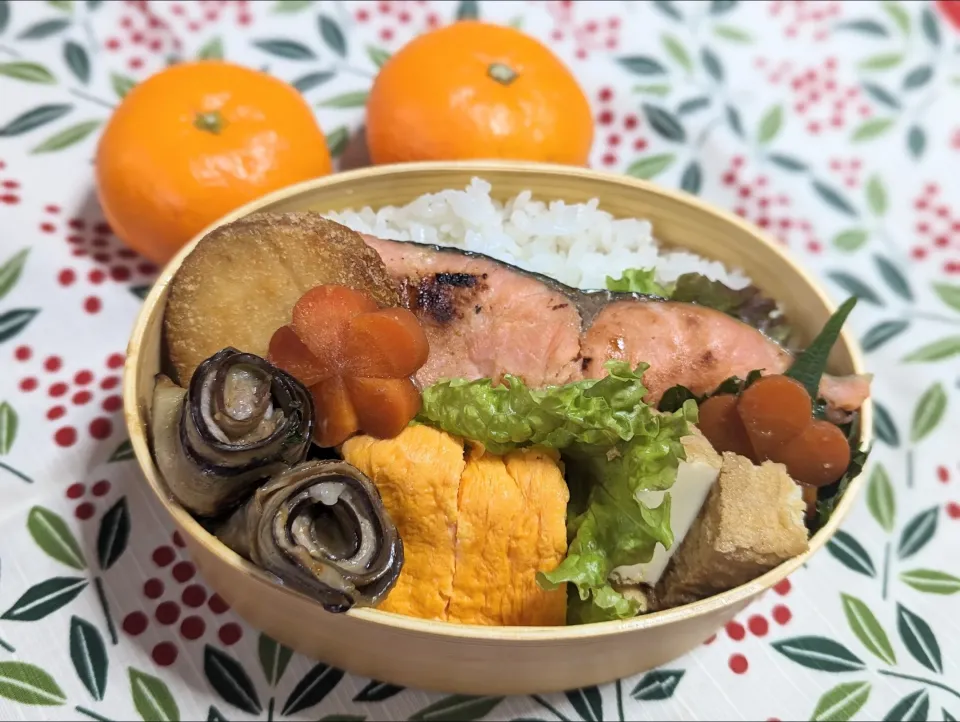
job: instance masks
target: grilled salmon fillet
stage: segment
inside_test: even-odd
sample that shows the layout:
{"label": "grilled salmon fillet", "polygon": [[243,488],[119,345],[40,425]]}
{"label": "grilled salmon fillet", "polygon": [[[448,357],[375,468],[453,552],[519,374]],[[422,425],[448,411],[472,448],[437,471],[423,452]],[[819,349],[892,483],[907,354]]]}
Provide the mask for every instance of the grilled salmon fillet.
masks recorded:
{"label": "grilled salmon fillet", "polygon": [[[744,376],[757,369],[769,374],[784,372],[794,357],[781,346],[752,327],[719,311],[694,304],[649,299],[635,294],[577,290],[549,278],[501,262],[481,254],[409,242],[389,241],[363,234],[364,241],[378,253],[400,291],[401,302],[418,315],[430,342],[430,357],[415,377],[422,387],[448,378],[500,378],[508,372],[534,388],[585,379],[605,376],[604,362],[613,359],[651,365],[643,380],[649,391],[645,401],[655,405],[666,390],[679,383],[697,394],[712,392],[725,378]],[[869,376],[824,377],[819,392],[835,408],[850,412],[859,408],[870,393]]]}
{"label": "grilled salmon fillet", "polygon": [[345,460],[370,477],[378,487],[385,506],[403,539],[405,562],[395,587],[378,609],[428,619],[482,625],[525,626],[557,626],[566,623],[566,588],[547,592],[536,584],[536,571],[551,571],[563,560],[567,549],[566,512],[569,495],[556,452],[534,449],[519,450],[502,457],[466,450],[461,440],[428,426],[411,426],[394,439],[378,440],[368,436],[352,437],[340,449]]}

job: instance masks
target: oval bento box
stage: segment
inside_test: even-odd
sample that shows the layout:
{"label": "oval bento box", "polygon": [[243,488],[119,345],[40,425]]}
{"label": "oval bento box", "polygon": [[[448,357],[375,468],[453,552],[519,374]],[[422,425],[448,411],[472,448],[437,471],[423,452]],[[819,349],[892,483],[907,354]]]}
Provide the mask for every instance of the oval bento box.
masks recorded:
{"label": "oval bento box", "polygon": [[[165,269],[145,301],[129,343],[124,382],[125,417],[135,454],[152,491],[180,530],[193,559],[209,585],[250,624],[301,653],[357,674],[399,685],[462,694],[544,693],[593,685],[636,674],[672,660],[702,643],[758,596],[798,568],[832,536],[851,507],[862,485],[862,477],[853,481],[828,523],[811,538],[809,551],[745,585],[690,605],[627,620],[571,627],[489,627],[433,622],[370,609],[354,609],[344,614],[332,614],[224,547],[170,497],[152,458],[148,441],[148,423],[154,376],[160,369],[162,348],[161,332],[168,285],[185,256],[212,226],[186,246]],[[691,196],[628,177],[571,167],[494,161],[419,163],[377,167],[336,174],[281,190],[241,208],[213,225],[222,225],[257,211],[319,211],[404,204],[423,194],[451,188],[462,189],[476,176],[491,183],[493,196],[502,200],[528,188],[538,199],[579,203],[598,197],[601,207],[617,217],[649,218],[656,238],[663,244],[680,247],[744,270],[763,291],[781,302],[790,318],[809,342],[835,309],[823,289],[773,241],[747,222]],[[851,333],[844,331],[830,358],[830,371],[835,374],[864,373],[861,352]],[[872,409],[869,400],[862,410],[863,443],[869,443]]]}

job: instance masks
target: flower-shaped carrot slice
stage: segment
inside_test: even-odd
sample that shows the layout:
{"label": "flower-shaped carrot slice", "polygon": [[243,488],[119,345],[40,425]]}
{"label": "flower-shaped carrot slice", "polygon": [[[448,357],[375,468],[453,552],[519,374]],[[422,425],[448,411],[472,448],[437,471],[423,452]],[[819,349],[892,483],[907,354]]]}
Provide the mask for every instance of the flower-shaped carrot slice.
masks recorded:
{"label": "flower-shaped carrot slice", "polygon": [[320,286],[307,292],[294,307],[290,324],[277,330],[269,343],[269,360],[309,386],[316,406],[317,420],[314,441],[321,446],[336,446],[360,430],[377,437],[388,438],[399,434],[420,409],[420,394],[410,378],[426,361],[429,351],[427,339],[415,316],[404,308],[380,309],[369,294],[339,286]]}

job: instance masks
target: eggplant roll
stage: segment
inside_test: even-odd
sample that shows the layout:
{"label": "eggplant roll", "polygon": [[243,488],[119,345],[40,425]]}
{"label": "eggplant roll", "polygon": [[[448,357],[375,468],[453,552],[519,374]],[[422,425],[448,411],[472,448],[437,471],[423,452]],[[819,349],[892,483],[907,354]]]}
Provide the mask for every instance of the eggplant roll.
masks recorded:
{"label": "eggplant roll", "polygon": [[373,482],[355,467],[343,461],[323,460],[302,463],[265,483],[245,505],[236,511],[218,531],[217,536],[225,544],[293,588],[317,600],[330,612],[343,612],[354,606],[376,606],[385,598],[396,582],[403,564],[403,546],[398,531],[383,505],[379,492]]}
{"label": "eggplant roll", "polygon": [[158,376],[154,392],[152,416],[152,436],[156,461],[171,493],[184,507],[201,516],[216,516],[248,497],[260,482],[303,461],[309,451],[314,425],[314,406],[308,390],[296,379],[257,356],[226,348],[204,361],[193,375],[188,389],[182,388],[163,375]]}

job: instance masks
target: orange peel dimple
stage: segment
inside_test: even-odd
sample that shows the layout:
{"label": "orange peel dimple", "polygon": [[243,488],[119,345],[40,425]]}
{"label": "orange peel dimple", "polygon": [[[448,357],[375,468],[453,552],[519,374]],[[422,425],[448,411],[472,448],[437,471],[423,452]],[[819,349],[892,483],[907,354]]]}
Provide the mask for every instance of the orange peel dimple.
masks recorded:
{"label": "orange peel dimple", "polygon": [[429,351],[427,338],[415,316],[403,308],[380,308],[368,293],[340,286],[328,285],[314,288],[302,296],[294,306],[291,323],[278,329],[270,340],[268,360],[310,387],[317,415],[314,442],[323,447],[337,446],[360,430],[380,438],[390,438],[400,433],[420,410],[420,394],[410,377],[426,362]]}

